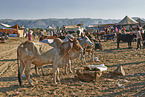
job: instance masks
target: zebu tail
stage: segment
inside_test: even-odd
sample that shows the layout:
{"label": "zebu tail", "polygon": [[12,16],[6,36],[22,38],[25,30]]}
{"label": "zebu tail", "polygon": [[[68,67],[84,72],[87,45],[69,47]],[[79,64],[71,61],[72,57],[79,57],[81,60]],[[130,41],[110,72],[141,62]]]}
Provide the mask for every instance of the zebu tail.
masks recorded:
{"label": "zebu tail", "polygon": [[18,46],[17,53],[17,58],[18,70],[18,81],[21,87],[22,83],[22,79],[21,75],[22,75],[20,71],[20,65],[19,60],[20,62],[19,55],[19,50],[20,48]]}

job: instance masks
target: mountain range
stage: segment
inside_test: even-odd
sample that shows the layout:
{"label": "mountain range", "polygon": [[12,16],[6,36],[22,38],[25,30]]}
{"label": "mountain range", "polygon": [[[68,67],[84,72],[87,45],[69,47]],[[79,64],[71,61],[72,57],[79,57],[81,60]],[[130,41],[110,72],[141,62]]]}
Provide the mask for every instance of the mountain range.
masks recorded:
{"label": "mountain range", "polygon": [[[117,23],[122,19],[97,19],[85,18],[81,18],[67,19],[69,18],[62,19],[50,18],[48,19],[40,19],[32,20],[34,19],[30,20],[27,20],[23,19],[19,20],[7,19],[2,19],[1,18],[0,23],[8,24],[12,26],[16,24],[18,24],[20,26],[24,25],[24,27],[29,28],[43,28],[43,29],[48,27],[49,26],[59,26],[59,28],[63,26],[64,25],[73,25],[83,23],[84,27],[94,24],[110,24]],[[135,18],[137,18],[136,16]]]}

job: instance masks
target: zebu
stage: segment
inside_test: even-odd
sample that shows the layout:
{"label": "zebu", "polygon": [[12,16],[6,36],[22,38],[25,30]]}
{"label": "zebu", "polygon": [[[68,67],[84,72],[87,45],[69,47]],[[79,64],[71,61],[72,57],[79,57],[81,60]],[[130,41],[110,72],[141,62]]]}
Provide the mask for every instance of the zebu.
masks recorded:
{"label": "zebu", "polygon": [[[57,80],[60,81],[59,76],[59,67],[61,67],[67,64],[69,60],[69,55],[72,51],[76,51],[79,52],[83,51],[83,50],[79,43],[76,39],[72,40],[71,39],[67,42],[59,42],[62,43],[59,48],[52,47],[46,52],[41,54],[39,50],[39,48],[37,48],[37,47],[33,42],[27,41],[19,45],[17,51],[17,57],[20,61],[20,65],[18,60],[18,80],[21,86],[22,84],[22,74],[25,68],[25,74],[27,79],[30,86],[33,86],[32,82],[30,78],[30,67],[32,63],[37,66],[41,66],[47,64],[52,64],[53,66],[53,71],[54,83],[58,83],[56,82],[56,78],[57,76]],[[60,41],[62,40],[58,39],[56,40],[60,40]]]}
{"label": "zebu", "polygon": [[121,48],[119,46],[120,41],[127,42],[128,42],[128,48],[133,48],[131,47],[131,43],[134,37],[135,39],[136,35],[135,34],[129,35],[131,34],[123,34],[119,33],[117,36],[117,48]]}
{"label": "zebu", "polygon": [[[71,60],[78,58],[80,55],[81,53],[81,61],[84,63],[86,63],[85,54],[75,51],[71,52],[69,57],[70,57],[69,63],[65,65],[65,73],[67,73],[67,67],[69,64],[69,71],[72,72],[71,67]],[[82,37],[78,39],[77,39],[82,47],[83,48],[85,49],[86,46],[92,46],[93,44],[87,36],[83,36],[85,37]],[[37,75],[38,74],[38,70],[35,65],[35,70]],[[41,69],[43,75],[45,75],[44,71],[43,70],[43,65]],[[68,41],[68,39],[65,39],[65,41]],[[70,37],[72,36],[67,36]],[[49,43],[48,42],[48,44],[49,44]]]}
{"label": "zebu", "polygon": [[[86,64],[85,52],[84,54],[85,51],[85,49],[83,53],[75,52],[71,52],[69,57],[70,57],[69,63],[67,66],[66,64],[65,71],[67,74],[67,67],[69,64],[69,71],[72,72],[71,67],[71,60],[73,60],[79,57],[81,53],[81,59],[82,63],[85,63]],[[87,36],[85,36],[78,39],[78,40],[83,49],[84,49],[88,46],[92,46],[93,44]]]}

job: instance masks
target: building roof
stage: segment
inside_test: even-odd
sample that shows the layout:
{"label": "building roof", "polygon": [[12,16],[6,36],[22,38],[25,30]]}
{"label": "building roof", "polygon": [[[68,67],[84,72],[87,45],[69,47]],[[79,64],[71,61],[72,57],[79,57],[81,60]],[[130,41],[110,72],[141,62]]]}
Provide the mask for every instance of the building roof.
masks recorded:
{"label": "building roof", "polygon": [[131,18],[127,16],[126,16],[117,24],[121,25],[132,24],[137,24],[138,22]]}
{"label": "building roof", "polygon": [[64,25],[65,29],[74,29],[79,27],[81,26],[75,25]]}

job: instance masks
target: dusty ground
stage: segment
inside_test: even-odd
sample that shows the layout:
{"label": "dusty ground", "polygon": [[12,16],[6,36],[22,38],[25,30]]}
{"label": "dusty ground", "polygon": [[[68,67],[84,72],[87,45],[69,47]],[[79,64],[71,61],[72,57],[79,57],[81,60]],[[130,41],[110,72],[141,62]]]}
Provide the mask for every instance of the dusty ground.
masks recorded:
{"label": "dusty ground", "polygon": [[[106,96],[110,97],[111,96],[116,97],[129,96],[129,97],[133,96],[137,97],[138,96],[145,96],[145,53],[144,49],[139,50],[135,50],[136,46],[136,42],[133,42],[133,49],[127,49],[127,43],[121,43],[120,45],[121,49],[119,50],[116,49],[116,42],[114,41],[102,42],[104,51],[103,52],[97,51],[95,53],[95,57],[99,57],[100,62],[96,62],[94,63],[90,62],[90,60],[87,56],[87,65],[90,64],[101,64],[101,63],[105,64],[108,68],[108,70],[104,72],[102,76],[95,82],[96,81],[89,82],[85,82],[81,81],[76,78],[75,77],[75,68],[77,67],[81,67],[86,66],[80,63],[80,59],[75,60],[72,62],[73,64],[72,68],[74,72],[69,74],[64,75],[64,68],[60,69],[60,73],[61,83],[60,83],[56,85],[53,84],[52,72],[52,68],[45,68],[46,76],[42,76],[42,74],[39,76],[35,75],[34,70],[34,66],[32,65],[31,71],[33,82],[35,86],[36,87],[28,87],[27,80],[26,82],[25,76],[23,79],[24,87],[22,87],[18,86],[17,73],[17,67],[16,50],[18,45],[23,41],[28,40],[25,38],[11,38],[5,43],[0,43],[0,97],[4,96],[15,96],[15,93],[18,92],[20,93],[19,96],[51,96],[80,96],[78,97],[87,96]],[[109,78],[109,75],[108,77],[110,71],[114,71],[118,65],[122,65],[125,71],[126,75],[127,76],[116,78]]]}

